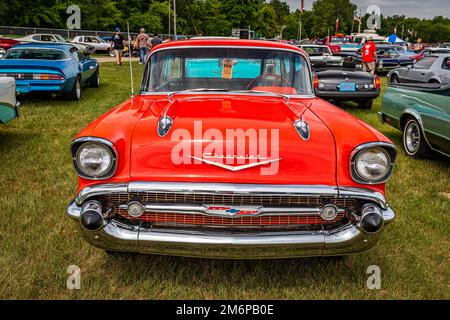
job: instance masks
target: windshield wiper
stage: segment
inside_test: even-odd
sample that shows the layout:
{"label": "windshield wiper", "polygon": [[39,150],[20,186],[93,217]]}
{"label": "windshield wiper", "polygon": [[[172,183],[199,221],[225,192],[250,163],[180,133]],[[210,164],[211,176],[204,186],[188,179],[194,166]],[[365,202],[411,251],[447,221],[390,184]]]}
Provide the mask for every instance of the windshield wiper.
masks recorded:
{"label": "windshield wiper", "polygon": [[200,92],[219,91],[223,91],[227,92],[231,91],[229,89],[217,88],[196,88],[194,89],[189,89],[177,91],[170,92],[168,95],[168,97],[169,99],[173,97],[174,95],[179,94],[187,93],[192,92]]}
{"label": "windshield wiper", "polygon": [[174,95],[192,92],[213,92],[217,91],[221,92],[250,93],[254,93],[270,95],[281,97],[289,101],[289,97],[290,96],[277,93],[267,91],[251,90],[232,90],[221,88],[197,88],[193,89],[189,89],[178,91],[171,92],[167,95],[170,100]]}
{"label": "windshield wiper", "polygon": [[289,100],[290,97],[287,95],[282,94],[278,93],[270,92],[270,91],[252,90],[236,90],[231,92],[244,93],[254,93],[270,95],[281,97],[287,100]]}

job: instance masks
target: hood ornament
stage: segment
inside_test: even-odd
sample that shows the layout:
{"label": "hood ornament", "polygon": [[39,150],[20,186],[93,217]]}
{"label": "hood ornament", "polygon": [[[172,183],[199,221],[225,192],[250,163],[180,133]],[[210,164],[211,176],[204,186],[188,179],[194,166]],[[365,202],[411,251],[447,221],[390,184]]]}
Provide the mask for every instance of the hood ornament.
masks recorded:
{"label": "hood ornament", "polygon": [[157,130],[158,134],[160,137],[164,137],[167,135],[171,128],[173,124],[173,122],[172,118],[166,115],[163,115],[158,121]]}
{"label": "hood ornament", "polygon": [[294,122],[294,126],[296,130],[303,140],[305,141],[309,140],[310,136],[310,131],[308,123],[301,118],[302,119],[299,119]]}

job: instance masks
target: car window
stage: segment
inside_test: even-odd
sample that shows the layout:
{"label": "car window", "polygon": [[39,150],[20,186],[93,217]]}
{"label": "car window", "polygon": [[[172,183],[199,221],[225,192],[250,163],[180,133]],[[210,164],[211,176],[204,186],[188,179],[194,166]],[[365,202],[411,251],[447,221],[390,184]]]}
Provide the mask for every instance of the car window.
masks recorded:
{"label": "car window", "polygon": [[60,60],[67,59],[67,55],[63,51],[50,49],[25,48],[17,48],[8,50],[3,59],[29,59],[50,60]]}
{"label": "car window", "polygon": [[423,58],[414,64],[414,68],[421,69],[429,69],[434,62],[437,58],[436,56],[428,56]]}
{"label": "car window", "polygon": [[329,42],[333,44],[344,44],[351,43],[351,38],[349,37],[331,37],[330,41]]}
{"label": "car window", "polygon": [[331,54],[331,52],[329,48],[327,47],[318,47],[306,46],[301,48],[311,56],[324,55]]}
{"label": "car window", "polygon": [[40,35],[35,35],[31,38],[34,40],[40,41]]}
{"label": "car window", "polygon": [[56,40],[54,41],[59,42],[66,42],[66,39],[60,35],[59,34],[55,34],[54,37]]}
{"label": "car window", "polygon": [[53,36],[49,35],[42,35],[41,37],[41,41],[52,42],[56,42],[56,40]]}
{"label": "car window", "polygon": [[450,70],[450,58],[445,58],[442,65],[442,69],[449,70]]}
{"label": "car window", "polygon": [[233,78],[254,78],[260,74],[261,64],[261,60],[253,59],[224,59],[220,58],[208,59],[203,59],[187,58],[185,61],[185,70],[187,78],[222,78],[227,69],[231,70],[230,76]]}

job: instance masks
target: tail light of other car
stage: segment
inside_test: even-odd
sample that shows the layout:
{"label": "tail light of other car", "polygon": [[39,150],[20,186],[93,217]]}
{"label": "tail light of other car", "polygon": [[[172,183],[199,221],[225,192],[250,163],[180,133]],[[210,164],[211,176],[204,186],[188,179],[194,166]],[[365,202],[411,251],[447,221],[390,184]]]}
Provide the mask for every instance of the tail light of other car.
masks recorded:
{"label": "tail light of other car", "polygon": [[375,76],[374,81],[374,85],[376,89],[379,89],[381,86],[381,81],[379,76]]}

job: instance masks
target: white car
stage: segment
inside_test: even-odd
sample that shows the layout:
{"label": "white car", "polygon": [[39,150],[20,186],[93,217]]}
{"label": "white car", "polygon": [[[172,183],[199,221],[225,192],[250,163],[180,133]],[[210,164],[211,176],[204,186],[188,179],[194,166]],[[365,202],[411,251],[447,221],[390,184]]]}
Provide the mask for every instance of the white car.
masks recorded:
{"label": "white car", "polygon": [[[96,52],[96,48],[90,44],[84,43],[76,43],[68,42],[65,38],[58,34],[31,34],[24,37],[13,39],[15,40],[24,43],[67,43],[72,45],[76,47],[81,51],[90,54]],[[0,54],[1,56],[1,51]]]}
{"label": "white car", "polygon": [[17,38],[14,40],[21,42],[21,43],[34,42],[53,42],[57,43],[60,42],[64,43],[68,41],[65,38],[58,34],[31,34],[21,38]]}
{"label": "white car", "polygon": [[94,47],[96,52],[102,52],[106,53],[111,56],[114,56],[114,52],[111,48],[111,44],[110,43],[105,41],[101,38],[98,36],[77,36],[70,42],[74,43],[80,43],[86,45],[92,46]]}

